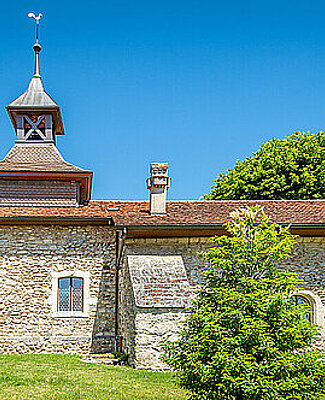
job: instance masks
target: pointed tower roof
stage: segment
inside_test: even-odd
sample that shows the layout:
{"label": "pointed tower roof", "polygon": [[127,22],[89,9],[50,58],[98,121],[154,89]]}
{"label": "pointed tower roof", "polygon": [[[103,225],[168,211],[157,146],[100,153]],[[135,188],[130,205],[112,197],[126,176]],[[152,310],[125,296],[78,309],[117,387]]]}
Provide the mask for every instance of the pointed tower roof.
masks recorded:
{"label": "pointed tower roof", "polygon": [[37,33],[36,42],[33,47],[35,58],[35,65],[34,74],[26,91],[13,101],[6,107],[8,113],[13,124],[16,130],[16,117],[17,113],[21,112],[37,110],[38,111],[49,111],[52,113],[54,122],[55,134],[63,135],[64,131],[63,122],[59,105],[53,100],[49,94],[45,91],[40,73],[39,62],[39,55],[41,50],[41,46],[38,42],[38,35]]}
{"label": "pointed tower roof", "polygon": [[27,90],[22,94],[15,100],[10,103],[6,108],[44,108],[42,107],[51,108],[60,108],[51,97],[45,92],[41,77],[34,75],[31,80]]}

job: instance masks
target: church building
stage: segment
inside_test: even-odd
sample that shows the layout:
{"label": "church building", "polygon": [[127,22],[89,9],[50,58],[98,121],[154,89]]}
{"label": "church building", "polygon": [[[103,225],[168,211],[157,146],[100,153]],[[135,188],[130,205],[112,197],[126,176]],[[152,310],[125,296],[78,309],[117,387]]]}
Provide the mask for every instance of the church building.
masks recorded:
{"label": "church building", "polygon": [[304,287],[298,295],[300,300],[311,305],[310,321],[323,327],[323,347],[325,339],[325,200],[284,201],[166,201],[170,182],[167,163],[152,163],[147,181],[148,201],[129,201],[91,200],[93,171],[78,167],[64,160],[57,147],[57,137],[65,134],[60,107],[44,89],[39,66],[40,45],[37,38],[34,48],[35,58],[35,72],[26,91],[6,107],[16,136],[15,142],[0,164],[0,353],[75,353],[84,355],[122,351],[128,354],[131,364],[140,369],[163,369],[160,344],[176,336],[184,313],[201,281],[201,272],[206,267],[197,253],[211,246],[210,236],[224,234],[223,224],[229,220],[229,213],[240,208],[260,204],[273,221],[285,225],[290,224],[292,232],[300,235],[292,257],[283,267],[300,274]]}

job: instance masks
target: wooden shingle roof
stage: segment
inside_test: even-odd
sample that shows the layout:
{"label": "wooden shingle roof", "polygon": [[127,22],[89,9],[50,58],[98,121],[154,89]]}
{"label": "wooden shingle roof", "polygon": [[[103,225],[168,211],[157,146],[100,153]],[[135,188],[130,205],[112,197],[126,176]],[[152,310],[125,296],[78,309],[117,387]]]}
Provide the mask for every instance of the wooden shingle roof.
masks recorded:
{"label": "wooden shingle roof", "polygon": [[25,171],[23,172],[31,171],[35,172],[39,171],[54,172],[84,172],[86,171],[65,161],[54,144],[55,143],[41,142],[33,143],[30,142],[26,143],[17,143],[13,146],[4,159],[5,160],[0,161],[0,171]]}

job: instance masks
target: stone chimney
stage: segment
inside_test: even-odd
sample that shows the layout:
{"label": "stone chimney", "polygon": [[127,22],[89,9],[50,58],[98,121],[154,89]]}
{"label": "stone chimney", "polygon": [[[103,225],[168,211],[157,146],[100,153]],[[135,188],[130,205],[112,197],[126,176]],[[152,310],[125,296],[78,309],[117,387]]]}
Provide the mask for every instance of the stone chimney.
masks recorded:
{"label": "stone chimney", "polygon": [[147,180],[147,187],[150,191],[150,215],[160,215],[166,213],[166,197],[167,191],[170,185],[170,179],[168,176],[168,163],[151,163],[151,170],[150,168],[151,176]]}

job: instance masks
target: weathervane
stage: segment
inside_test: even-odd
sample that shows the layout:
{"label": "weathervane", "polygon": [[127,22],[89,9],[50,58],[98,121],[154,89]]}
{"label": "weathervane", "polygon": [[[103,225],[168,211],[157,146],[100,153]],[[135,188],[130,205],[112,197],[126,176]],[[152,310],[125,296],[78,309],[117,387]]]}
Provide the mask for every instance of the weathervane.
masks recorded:
{"label": "weathervane", "polygon": [[28,12],[28,17],[33,18],[35,20],[36,24],[36,43],[38,43],[39,31],[39,26],[40,20],[43,15],[40,12],[38,16],[37,17],[34,13],[30,12],[29,14]]}
{"label": "weathervane", "polygon": [[37,17],[34,13],[30,12],[29,14],[28,12],[28,17],[32,18],[35,20],[36,24],[36,41],[33,47],[35,54],[35,69],[34,76],[40,76],[39,61],[39,54],[41,50],[41,47],[38,41],[39,37],[39,25],[42,15],[40,12]]}

